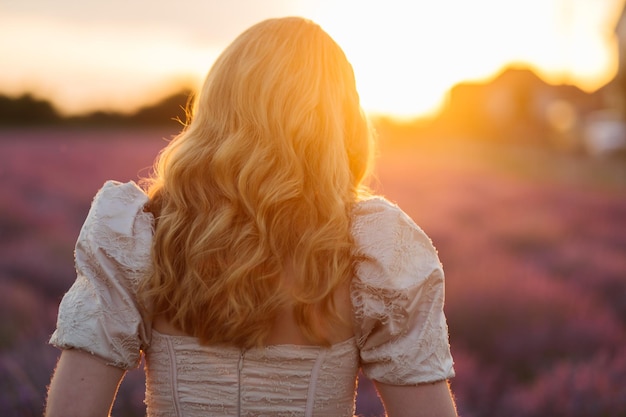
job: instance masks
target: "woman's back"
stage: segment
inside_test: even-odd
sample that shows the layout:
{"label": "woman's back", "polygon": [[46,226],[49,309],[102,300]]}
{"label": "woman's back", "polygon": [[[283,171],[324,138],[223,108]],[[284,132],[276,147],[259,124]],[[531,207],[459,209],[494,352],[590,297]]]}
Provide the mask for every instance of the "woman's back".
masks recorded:
{"label": "woman's back", "polygon": [[143,210],[148,197],[132,183],[123,184],[108,182],[96,197],[77,243],[76,256],[78,279],[61,303],[57,328],[50,342],[63,349],[71,348],[89,352],[107,364],[125,369],[138,366],[142,350],[146,357],[147,382],[146,401],[150,417],[162,415],[196,416],[209,414],[218,416],[257,415],[308,415],[349,416],[353,414],[356,376],[360,367],[369,378],[384,384],[408,385],[445,380],[453,375],[443,307],[443,274],[435,251],[426,235],[397,207],[380,198],[359,202],[352,215],[358,265],[340,310],[348,309],[353,330],[344,329],[348,338],[326,347],[296,343],[304,336],[293,329],[294,321],[280,317],[274,324],[272,345],[247,349],[224,345],[202,346],[196,338],[179,334],[159,317],[153,323],[151,312],[140,306],[138,294],[139,283],[150,267],[150,251],[154,218]]}
{"label": "woman's back", "polygon": [[[309,339],[298,324],[292,306],[283,306],[278,312],[271,327],[271,329],[265,342],[266,346],[281,345],[319,346],[319,343]],[[338,313],[343,319],[340,325],[330,326],[326,323],[317,323],[321,333],[324,334],[331,345],[337,344],[355,336],[351,317],[352,311],[349,292],[349,282],[346,282],[335,291],[334,300]],[[153,324],[153,328],[163,335],[180,336],[191,336],[173,325],[165,318],[161,316],[154,319]],[[288,276],[283,279],[289,281]]]}
{"label": "woman's back", "polygon": [[[197,339],[186,334],[161,317],[155,319],[152,326],[152,341],[145,353],[146,359],[147,406],[149,416],[189,416],[196,415],[229,416],[342,416],[349,417],[353,416],[355,386],[358,369],[358,354],[351,317],[352,311],[349,294],[349,286],[347,282],[335,292],[335,304],[345,321],[344,325],[336,328],[325,328],[321,322],[320,327],[332,345],[327,347],[321,346],[308,339],[297,322],[292,308],[284,307],[277,315],[267,339],[265,347],[246,349],[200,345]],[[283,280],[290,283],[292,277],[286,275]]]}
{"label": "woman's back", "polygon": [[[349,285],[345,284],[335,292],[335,304],[345,321],[343,326],[329,329],[320,324],[332,345],[327,347],[317,345],[307,338],[295,319],[293,309],[285,307],[277,315],[266,341],[266,346],[249,349],[231,347],[201,346],[197,339],[186,334],[161,317],[155,319],[152,326],[152,339],[150,348],[146,350],[146,402],[149,416],[189,416],[196,415],[229,416],[342,416],[349,417],[353,416],[355,386],[358,369],[358,354],[351,317],[352,311],[349,294]],[[285,275],[284,280],[288,283],[292,279]]]}

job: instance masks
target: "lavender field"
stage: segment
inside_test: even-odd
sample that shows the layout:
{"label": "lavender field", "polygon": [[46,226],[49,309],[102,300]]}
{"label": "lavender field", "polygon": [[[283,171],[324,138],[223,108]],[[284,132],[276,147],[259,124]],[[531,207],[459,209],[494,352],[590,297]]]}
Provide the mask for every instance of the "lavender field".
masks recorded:
{"label": "lavender field", "polygon": [[[497,147],[461,141],[432,142],[418,141],[414,145],[396,144],[384,134],[374,187],[401,206],[431,237],[443,261],[447,282],[446,307],[457,374],[452,383],[462,417],[519,416],[626,416],[626,162],[622,160],[594,160],[582,155],[560,155],[534,148]],[[59,300],[74,280],[73,245],[95,192],[107,178],[125,181],[146,175],[155,156],[171,133],[157,130],[0,130],[0,383],[0,414],[4,416],[41,416],[46,388],[59,351],[45,344],[53,329]],[[143,376],[140,370],[129,372],[120,390],[113,416],[143,416]],[[364,416],[375,416],[381,411],[370,385],[362,382],[357,411]]]}

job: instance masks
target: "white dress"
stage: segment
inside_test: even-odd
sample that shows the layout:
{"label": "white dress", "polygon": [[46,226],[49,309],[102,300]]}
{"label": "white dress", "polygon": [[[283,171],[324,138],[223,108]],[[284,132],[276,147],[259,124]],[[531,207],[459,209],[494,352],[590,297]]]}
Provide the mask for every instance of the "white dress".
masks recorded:
{"label": "white dress", "polygon": [[146,403],[148,416],[301,416],[348,417],[354,414],[356,376],[359,368],[371,379],[389,384],[408,385],[444,380],[454,376],[453,363],[450,353],[446,320],[443,312],[444,294],[444,274],[435,250],[426,234],[398,207],[379,197],[358,203],[353,213],[353,233],[357,252],[363,259],[358,265],[351,287],[355,337],[328,347],[289,345],[277,345],[245,350],[234,347],[200,345],[194,337],[164,335],[152,329],[150,315],[139,306],[136,291],[139,282],[151,268],[150,252],[153,229],[153,216],[142,210],[148,199],[144,192],[132,182],[122,183],[108,181],[96,196],[77,242],[75,255],[77,279],[60,304],[56,331],[49,342],[62,349],[76,348],[89,352],[111,365],[125,369],[137,367],[143,352],[146,360]]}

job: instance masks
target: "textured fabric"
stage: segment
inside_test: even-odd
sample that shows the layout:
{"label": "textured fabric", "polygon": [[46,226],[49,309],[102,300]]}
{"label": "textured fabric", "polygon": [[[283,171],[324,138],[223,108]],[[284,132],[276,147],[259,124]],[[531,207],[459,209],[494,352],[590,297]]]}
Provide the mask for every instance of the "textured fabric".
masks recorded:
{"label": "textured fabric", "polygon": [[280,345],[243,351],[232,347],[200,346],[193,337],[164,335],[153,330],[153,344],[146,354],[147,381],[146,400],[148,415],[154,417],[178,415],[195,416],[353,416],[355,382],[358,369],[358,353],[353,339],[325,348],[310,346]]}
{"label": "textured fabric", "polygon": [[371,379],[393,385],[408,385],[441,380],[453,376],[453,365],[448,342],[448,329],[443,311],[444,295],[444,274],[436,252],[429,238],[403,211],[380,197],[359,204],[354,216],[353,235],[362,260],[358,264],[351,292],[356,326],[355,331],[361,359],[363,372]]}
{"label": "textured fabric", "polygon": [[351,288],[355,337],[327,348],[311,346],[281,345],[245,350],[222,346],[202,346],[192,337],[164,335],[152,330],[148,312],[138,304],[137,285],[150,270],[150,252],[153,230],[153,215],[142,211],[148,197],[132,182],[123,184],[110,181],[105,184],[95,198],[76,245],[77,280],[61,301],[56,329],[49,342],[62,349],[75,348],[90,352],[109,364],[125,369],[137,367],[143,350],[146,358],[148,416],[352,416],[354,411],[355,380],[359,366],[370,379],[393,385],[410,385],[447,379],[454,375],[443,308],[444,296],[444,274],[435,250],[426,234],[400,209],[383,198],[375,198],[358,203],[353,214],[353,233],[359,260]]}
{"label": "textured fabric", "polygon": [[137,367],[140,360],[140,351],[149,345],[151,325],[148,315],[142,313],[135,295],[138,283],[149,270],[152,233],[152,215],[143,212],[143,206],[149,199],[134,183],[119,184],[111,181],[106,183],[96,196],[80,233],[75,249],[76,281],[63,298],[59,307],[57,327],[49,342],[60,348],[76,348],[84,350],[105,360],[107,364],[126,369]]}

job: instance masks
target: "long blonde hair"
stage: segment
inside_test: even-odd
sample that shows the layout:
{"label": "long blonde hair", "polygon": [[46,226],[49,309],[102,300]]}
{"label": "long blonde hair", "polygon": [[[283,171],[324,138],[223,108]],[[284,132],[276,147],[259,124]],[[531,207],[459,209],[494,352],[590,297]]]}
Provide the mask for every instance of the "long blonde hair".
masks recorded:
{"label": "long blonde hair", "polygon": [[[244,32],[225,50],[212,67],[195,102],[189,124],[160,154],[148,184],[149,208],[155,215],[156,223],[153,247],[153,272],[142,287],[155,316],[163,316],[178,328],[208,344],[226,343],[244,347],[263,345],[279,309],[292,306],[296,321],[306,336],[322,344],[330,342],[314,324],[315,319],[329,325],[340,319],[332,299],[335,290],[350,279],[353,273],[350,209],[365,189],[363,182],[368,172],[372,155],[371,131],[360,106],[352,68],[339,46],[316,23],[300,18],[282,18],[263,21]],[[292,271],[292,280],[287,284],[283,278],[285,269]]]}

